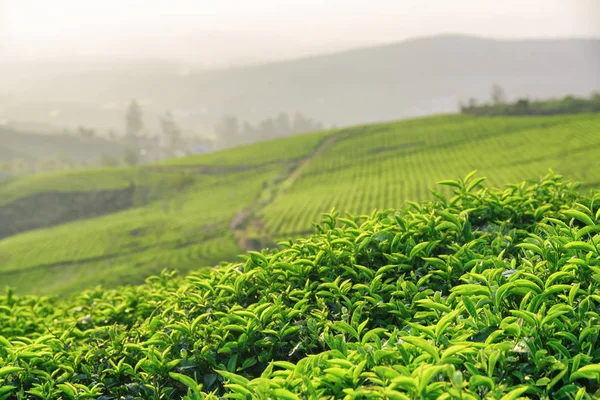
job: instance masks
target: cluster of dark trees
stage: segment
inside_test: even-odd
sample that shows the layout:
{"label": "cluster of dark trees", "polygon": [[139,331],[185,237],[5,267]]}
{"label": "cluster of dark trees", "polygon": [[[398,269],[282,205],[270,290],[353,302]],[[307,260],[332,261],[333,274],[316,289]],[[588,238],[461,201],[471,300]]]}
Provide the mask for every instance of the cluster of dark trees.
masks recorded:
{"label": "cluster of dark trees", "polygon": [[[62,136],[52,136],[52,141],[62,137],[66,144],[60,148],[68,152],[66,145],[70,144],[69,139],[80,147],[75,151],[80,152],[84,149],[92,149],[92,153],[101,152],[101,158],[90,157],[78,161],[52,153],[43,156],[35,155],[36,161],[25,159],[6,159],[5,155],[0,154],[0,178],[38,172],[60,170],[99,165],[116,167],[122,165],[134,166],[144,162],[161,160],[165,158],[208,151],[280,137],[321,130],[324,126],[319,122],[305,117],[298,112],[292,119],[288,114],[282,112],[273,117],[265,119],[254,125],[248,122],[240,122],[237,117],[230,115],[221,118],[215,126],[215,137],[186,135],[171,112],[164,113],[159,119],[160,129],[155,135],[145,129],[144,113],[140,105],[136,100],[132,100],[125,111],[124,118],[125,136],[118,135],[112,130],[108,132],[108,137],[102,137],[95,129],[82,126],[73,131],[64,129]],[[72,136],[79,137],[74,140]]]}
{"label": "cluster of dark trees", "polygon": [[[212,148],[224,148],[281,137],[321,130],[325,128],[321,122],[308,118],[298,112],[291,118],[287,113],[281,112],[275,116],[267,118],[254,125],[246,121],[240,121],[235,115],[225,115],[215,124],[214,131],[216,137],[214,142],[208,146]],[[167,140],[165,144],[168,149],[173,150],[186,145],[181,129],[169,111],[160,119],[161,137]],[[133,141],[138,138],[144,127],[142,109],[135,100],[130,103],[125,116],[126,140]]]}
{"label": "cluster of dark trees", "polygon": [[297,134],[321,130],[325,127],[318,121],[312,120],[297,112],[292,119],[287,113],[281,112],[274,117],[267,118],[254,125],[247,122],[240,122],[237,117],[232,115],[226,115],[219,120],[215,127],[215,131],[219,147],[227,147]]}
{"label": "cluster of dark trees", "polygon": [[518,115],[552,115],[565,114],[588,113],[596,113],[600,112],[600,92],[593,93],[587,98],[583,97],[567,96],[561,99],[535,100],[531,100],[527,98],[521,98],[514,102],[507,102],[502,88],[495,84],[492,89],[491,103],[478,104],[475,99],[470,99],[467,105],[460,104],[460,110],[461,114],[487,116]]}
{"label": "cluster of dark trees", "polygon": [[[143,134],[144,125],[142,109],[136,100],[132,100],[127,109],[125,115],[125,128],[126,136],[120,141],[127,145],[123,155],[123,160],[125,164],[130,166],[137,165],[141,160],[141,156],[139,148],[148,149],[142,151],[147,151],[151,149],[160,150],[161,156],[173,156],[174,152],[181,148],[185,148],[187,144],[183,137],[183,132],[171,112],[166,112],[160,119],[160,136],[149,137]],[[120,161],[112,157],[104,157],[103,164],[108,165],[118,165]]]}
{"label": "cluster of dark trees", "polygon": [[[210,143],[205,140],[189,138],[185,139],[179,126],[171,113],[167,112],[160,120],[161,131],[159,136],[163,138],[163,145],[166,150],[174,151],[186,148],[192,142],[199,144],[203,144],[212,149],[230,147],[260,141],[320,130],[324,129],[323,124],[298,113],[291,117],[286,113],[280,112],[276,116],[267,118],[254,125],[246,121],[240,121],[235,115],[226,115],[217,122],[214,129],[215,141]],[[125,125],[126,135],[124,140],[130,144],[141,144],[143,137],[140,136],[144,127],[142,109],[134,99],[129,105],[125,115]],[[124,154],[126,164],[135,166],[139,161],[139,157],[132,148]],[[105,163],[109,164],[108,158]]]}

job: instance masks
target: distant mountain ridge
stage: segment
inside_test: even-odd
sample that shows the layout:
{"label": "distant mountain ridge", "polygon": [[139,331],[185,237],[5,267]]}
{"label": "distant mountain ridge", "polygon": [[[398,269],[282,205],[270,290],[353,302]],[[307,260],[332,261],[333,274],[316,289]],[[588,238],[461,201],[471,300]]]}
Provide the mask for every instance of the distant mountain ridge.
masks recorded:
{"label": "distant mountain ridge", "polygon": [[438,113],[456,112],[459,102],[471,97],[488,100],[492,84],[502,85],[509,99],[527,96],[534,98],[560,97],[568,94],[587,95],[600,88],[600,39],[492,39],[461,35],[441,35],[413,39],[401,42],[271,63],[226,69],[179,72],[174,69],[133,66],[70,74],[67,69],[48,78],[28,82],[23,80],[12,92],[18,101],[5,100],[4,108],[0,103],[0,117],[58,124],[95,126],[104,129],[122,129],[124,104],[132,98],[140,99],[145,110],[148,128],[156,130],[158,115],[171,109],[183,126],[198,133],[207,133],[222,115],[231,114],[252,123],[282,111],[292,114],[298,111],[328,125],[350,125]]}

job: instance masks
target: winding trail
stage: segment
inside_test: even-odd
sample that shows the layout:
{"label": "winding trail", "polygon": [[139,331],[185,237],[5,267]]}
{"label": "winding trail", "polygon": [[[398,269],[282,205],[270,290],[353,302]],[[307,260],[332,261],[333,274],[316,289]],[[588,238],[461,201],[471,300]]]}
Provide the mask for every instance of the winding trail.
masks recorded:
{"label": "winding trail", "polygon": [[303,159],[301,161],[295,170],[294,169],[287,178],[282,184],[286,191],[291,186],[309,165],[311,161],[322,153],[334,144],[338,139],[337,135],[334,134],[326,137],[321,143],[314,148],[312,152]]}
{"label": "winding trail", "polygon": [[[339,138],[338,133],[327,136],[314,147],[312,151],[305,156],[288,161],[288,166],[296,166],[287,170],[286,173],[277,178],[270,184],[266,185],[249,206],[239,211],[232,219],[230,226],[237,241],[238,246],[242,251],[255,250],[265,247],[274,245],[270,240],[268,233],[264,229],[264,223],[258,214],[262,210],[275,201],[280,193],[288,191],[296,180],[300,177],[305,169],[309,166],[311,161],[333,145]],[[250,236],[258,237],[258,244],[249,240]]]}

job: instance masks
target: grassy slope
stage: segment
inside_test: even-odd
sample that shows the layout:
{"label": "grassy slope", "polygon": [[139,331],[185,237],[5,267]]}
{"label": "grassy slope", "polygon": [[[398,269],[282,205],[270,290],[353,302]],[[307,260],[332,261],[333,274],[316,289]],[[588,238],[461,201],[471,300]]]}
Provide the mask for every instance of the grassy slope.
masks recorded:
{"label": "grassy slope", "polygon": [[[185,271],[232,259],[243,249],[239,236],[256,235],[279,240],[308,231],[320,214],[334,208],[358,214],[369,213],[375,208],[398,208],[407,200],[421,200],[432,197],[429,190],[440,179],[463,175],[476,168],[495,186],[545,174],[549,168],[592,186],[600,183],[600,171],[594,166],[600,151],[600,115],[511,118],[477,118],[462,116],[439,116],[287,138],[201,156],[175,160],[142,170],[91,170],[70,176],[57,174],[50,180],[39,176],[15,181],[0,190],[0,199],[12,199],[41,190],[90,190],[128,185],[131,178],[160,186],[161,179],[179,179],[183,169],[194,183],[182,190],[160,193],[152,203],[106,217],[76,222],[22,234],[0,241],[0,280],[17,287],[20,292],[65,293],[100,282],[108,286],[136,282],[166,266],[175,266]],[[250,206],[249,226],[235,232],[229,231],[230,221],[243,209]],[[196,172],[187,167],[209,167]]]}
{"label": "grassy slope", "polygon": [[73,222],[50,229],[43,229],[14,236],[0,242],[0,274],[4,281],[16,286],[21,291],[40,293],[62,292],[87,286],[96,282],[110,286],[141,281],[150,273],[159,271],[167,265],[185,270],[206,266],[211,266],[220,261],[230,259],[240,252],[228,229],[229,223],[238,210],[254,200],[259,193],[263,182],[276,176],[279,170],[273,167],[267,171],[256,172],[252,171],[232,174],[218,180],[210,176],[208,184],[197,178],[198,182],[168,200],[160,200],[141,207],[128,210],[105,217]]}
{"label": "grassy slope", "polygon": [[550,168],[571,178],[595,186],[600,186],[600,171],[594,162],[600,154],[600,115],[536,118],[474,118],[453,116],[404,121],[352,130],[316,158],[293,185],[263,211],[268,233],[282,238],[287,234],[304,232],[311,229],[311,221],[318,220],[320,213],[334,208],[354,213],[367,213],[374,209],[398,208],[408,199],[419,201],[430,198],[432,185],[439,180],[462,175],[476,169],[495,186],[544,175]]}
{"label": "grassy slope", "polygon": [[0,185],[0,206],[31,195],[42,192],[83,192],[124,189],[132,184],[138,187],[163,188],[174,185],[170,185],[182,175],[167,171],[148,170],[140,168],[130,168],[126,167],[110,168],[97,168],[41,173],[10,180]]}
{"label": "grassy slope", "polygon": [[66,192],[121,189],[127,187],[134,179],[136,175],[136,170],[129,168],[97,168],[86,170],[76,170],[45,173],[41,173],[27,176],[12,180],[0,186],[0,204],[5,204],[16,200],[39,192],[50,191],[55,191]]}
{"label": "grassy slope", "polygon": [[600,399],[600,317],[598,308],[600,287],[600,192],[586,196],[554,175],[534,185],[518,184],[504,190],[487,190],[476,177],[448,183],[456,187],[454,196],[405,208],[375,213],[369,218],[324,218],[317,233],[275,251],[252,252],[240,262],[180,278],[169,272],[148,278],[145,285],[106,290],[99,288],[65,298],[0,296],[0,392],[5,398],[186,399],[309,399],[477,400],[481,399],[584,400]]}
{"label": "grassy slope", "polygon": [[252,166],[286,162],[291,160],[298,159],[306,155],[328,135],[335,133],[335,131],[325,131],[293,136],[285,138],[275,139],[270,140],[218,151],[204,155],[192,156],[169,160],[156,164],[163,166]]}

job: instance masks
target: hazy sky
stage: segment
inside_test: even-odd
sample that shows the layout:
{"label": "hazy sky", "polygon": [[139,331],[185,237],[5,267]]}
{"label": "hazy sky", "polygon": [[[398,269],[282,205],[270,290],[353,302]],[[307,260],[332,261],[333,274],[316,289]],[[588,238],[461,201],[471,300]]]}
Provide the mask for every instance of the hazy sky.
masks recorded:
{"label": "hazy sky", "polygon": [[280,58],[374,43],[399,41],[410,37],[443,33],[463,33],[497,37],[531,37],[600,36],[600,0],[312,0],[0,0],[0,63],[3,55],[18,60],[75,56],[98,57],[154,57],[175,58],[214,64],[256,59]]}

